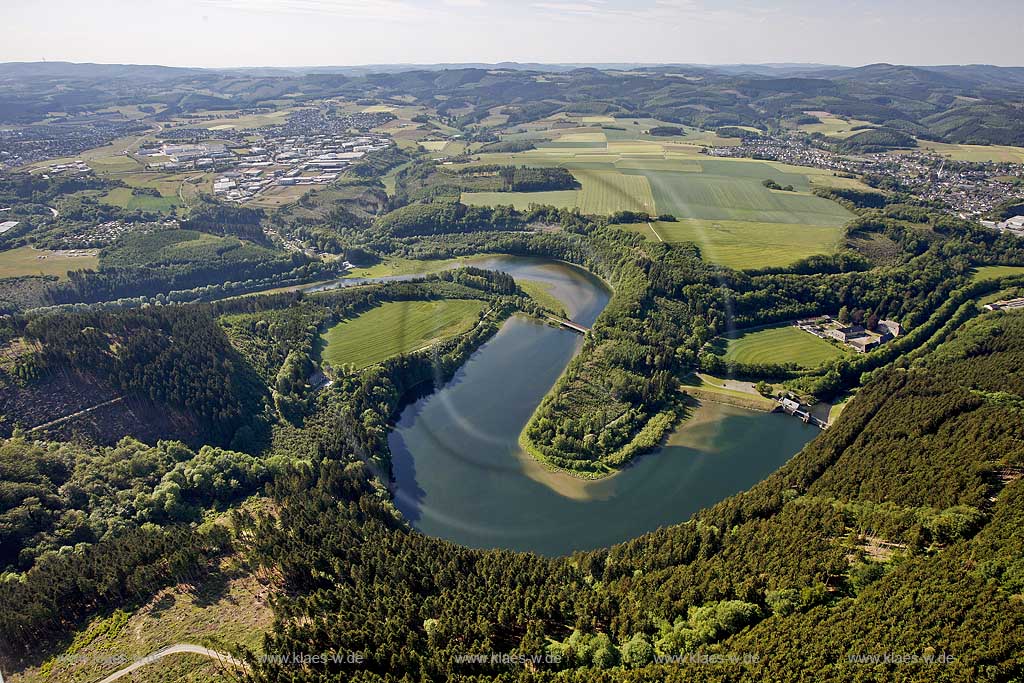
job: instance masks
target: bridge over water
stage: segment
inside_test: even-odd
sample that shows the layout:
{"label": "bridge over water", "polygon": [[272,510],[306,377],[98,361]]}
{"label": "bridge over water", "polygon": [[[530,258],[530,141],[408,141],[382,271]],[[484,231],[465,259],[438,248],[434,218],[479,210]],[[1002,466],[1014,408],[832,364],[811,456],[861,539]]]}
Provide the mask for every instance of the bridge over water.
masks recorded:
{"label": "bridge over water", "polygon": [[579,334],[583,335],[590,331],[590,328],[567,319],[550,315],[547,316],[548,320],[556,323]]}

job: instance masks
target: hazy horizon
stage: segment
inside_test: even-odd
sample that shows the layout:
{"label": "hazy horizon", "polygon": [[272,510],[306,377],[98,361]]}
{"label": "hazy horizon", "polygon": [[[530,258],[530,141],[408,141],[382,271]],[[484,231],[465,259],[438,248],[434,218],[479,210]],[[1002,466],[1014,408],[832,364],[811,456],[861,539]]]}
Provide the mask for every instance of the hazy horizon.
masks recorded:
{"label": "hazy horizon", "polygon": [[982,0],[970,6],[971,22],[964,22],[962,4],[910,0],[895,8],[880,0],[827,1],[789,0],[771,4],[741,0],[712,3],[701,0],[538,0],[516,4],[502,0],[382,0],[370,3],[353,0],[185,0],[172,7],[149,0],[108,0],[88,6],[69,0],[56,0],[46,4],[17,1],[0,8],[0,15],[8,29],[0,53],[1,62],[58,61],[213,68],[342,66],[518,62],[552,64],[799,64],[862,65],[882,62],[921,65],[978,64],[1017,66],[1024,64],[1018,33],[1024,8],[1011,0]]}

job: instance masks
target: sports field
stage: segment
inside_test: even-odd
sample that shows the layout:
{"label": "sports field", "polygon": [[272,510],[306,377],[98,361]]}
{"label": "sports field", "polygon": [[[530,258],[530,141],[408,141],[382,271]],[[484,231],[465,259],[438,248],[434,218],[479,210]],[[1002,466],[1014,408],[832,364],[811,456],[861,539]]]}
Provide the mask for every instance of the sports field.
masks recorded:
{"label": "sports field", "polygon": [[996,279],[1017,275],[1024,275],[1024,266],[982,266],[974,269],[972,276],[972,281],[978,281]]}
{"label": "sports field", "polygon": [[727,338],[724,359],[733,362],[751,364],[775,363],[779,364],[794,363],[806,368],[814,368],[829,360],[845,355],[844,351],[832,344],[794,326],[788,324],[746,332],[741,332]]}
{"label": "sports field", "polygon": [[[39,250],[26,246],[15,249],[0,252],[0,278],[36,275],[54,275],[64,278],[70,271],[97,268],[98,260],[94,251],[62,252]],[[83,255],[70,256],[74,253]]]}
{"label": "sports field", "polygon": [[355,318],[335,325],[322,335],[324,346],[322,358],[336,368],[351,363],[359,370],[401,353],[408,353],[425,347],[436,341],[471,329],[486,306],[481,300],[453,300],[388,302]]}

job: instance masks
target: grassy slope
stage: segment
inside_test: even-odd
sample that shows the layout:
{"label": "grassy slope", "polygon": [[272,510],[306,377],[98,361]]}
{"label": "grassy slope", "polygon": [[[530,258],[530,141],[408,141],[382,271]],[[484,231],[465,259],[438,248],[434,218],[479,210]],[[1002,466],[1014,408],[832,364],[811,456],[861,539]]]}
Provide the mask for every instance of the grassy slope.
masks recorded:
{"label": "grassy slope", "polygon": [[739,334],[735,337],[728,339],[724,356],[725,360],[743,363],[795,363],[808,368],[816,367],[824,362],[843,355],[843,351],[830,343],[790,325],[784,325]]}
{"label": "grassy slope", "polygon": [[[91,681],[97,680],[139,658],[169,645],[185,642],[216,647],[215,641],[258,648],[263,631],[269,628],[272,618],[268,600],[270,589],[251,575],[232,572],[226,560],[221,571],[211,574],[201,583],[191,586],[180,585],[160,591],[146,604],[130,615],[125,625],[108,634],[103,627],[110,621],[108,615],[98,616],[80,632],[79,645],[70,644],[63,652],[64,658],[27,669],[7,678],[10,683]],[[188,680],[176,678],[172,672],[198,675],[194,680],[219,680],[200,675],[213,672],[203,659],[189,655],[176,655],[139,671],[135,677],[123,680]],[[202,665],[194,673],[189,664]]]}
{"label": "grassy slope", "polygon": [[550,310],[563,316],[566,316],[565,307],[564,303],[555,296],[553,292],[553,285],[543,282],[525,279],[515,279],[521,289],[538,303]]}
{"label": "grassy slope", "polygon": [[[764,222],[703,220],[682,220],[677,222],[654,221],[651,225],[663,241],[670,242],[694,242],[701,250],[703,258],[707,261],[737,269],[782,266],[812,255],[833,253],[843,237],[842,228]],[[647,223],[622,226],[653,240],[657,239]]]}
{"label": "grassy slope", "polygon": [[977,281],[995,279],[1011,276],[1024,274],[1024,266],[982,266],[975,269],[972,275],[972,280]]}
{"label": "grassy slope", "polygon": [[158,211],[164,211],[169,210],[179,205],[180,201],[176,196],[170,197],[165,196],[157,197],[145,195],[136,196],[132,194],[131,188],[114,188],[101,198],[103,202],[131,210]]}
{"label": "grassy slope", "polygon": [[[783,172],[768,164],[724,162],[715,160],[702,162],[703,173],[676,173],[665,171],[642,171],[650,182],[658,213],[670,213],[680,218],[766,222],[838,227],[846,223],[852,216],[845,208],[831,201],[809,194],[810,184],[806,175]],[[793,185],[798,192],[771,191],[762,185],[764,179],[773,179],[781,185]]]}
{"label": "grassy slope", "polygon": [[471,328],[485,306],[484,302],[472,300],[442,300],[438,301],[406,301],[385,303],[353,319],[337,324],[323,335],[325,344],[323,358],[335,367],[352,362],[358,368],[363,368],[400,353],[407,353],[424,347],[433,341],[460,333]]}

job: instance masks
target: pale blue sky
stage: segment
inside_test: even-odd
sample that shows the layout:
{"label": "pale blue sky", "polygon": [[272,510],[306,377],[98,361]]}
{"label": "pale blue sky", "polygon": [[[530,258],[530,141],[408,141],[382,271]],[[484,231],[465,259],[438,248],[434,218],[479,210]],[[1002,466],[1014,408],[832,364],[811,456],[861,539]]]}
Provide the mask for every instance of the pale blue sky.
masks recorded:
{"label": "pale blue sky", "polygon": [[0,0],[0,26],[4,27],[0,61],[60,60],[193,66],[330,65],[483,61],[760,63],[769,62],[813,62],[855,65],[876,62],[920,64],[977,63],[1024,66],[1024,3],[1019,0],[975,0],[969,3],[946,0],[725,0],[521,0],[379,0],[371,2],[347,0]]}

